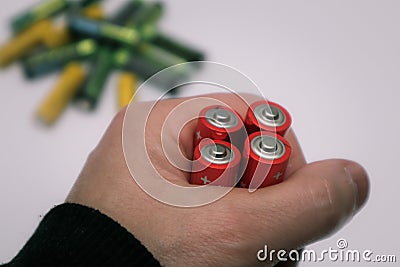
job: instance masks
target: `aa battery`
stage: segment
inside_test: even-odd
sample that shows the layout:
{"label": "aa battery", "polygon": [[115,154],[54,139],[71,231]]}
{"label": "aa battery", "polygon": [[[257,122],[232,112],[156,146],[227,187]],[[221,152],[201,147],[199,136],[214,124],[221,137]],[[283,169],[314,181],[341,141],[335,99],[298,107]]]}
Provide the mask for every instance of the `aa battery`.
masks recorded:
{"label": "aa battery", "polygon": [[127,72],[123,72],[125,73],[120,74],[118,85],[118,108],[122,108],[128,105],[131,101],[133,97],[137,87],[137,78],[133,73]]}
{"label": "aa battery", "polygon": [[190,180],[190,184],[202,185],[206,185],[208,184],[229,187],[234,187],[238,181],[238,177],[240,164],[240,151],[234,146],[227,142],[218,140],[214,141],[208,140],[203,141],[194,149],[194,158]]}
{"label": "aa battery", "polygon": [[98,48],[96,41],[89,39],[85,39],[75,43],[55,49],[46,51],[32,56],[26,59],[23,63],[25,73],[28,78],[35,78],[42,75],[47,74],[60,69],[64,67],[68,62],[78,60],[82,60],[87,58],[95,54]]}
{"label": "aa battery", "polygon": [[81,7],[86,7],[101,0],[83,0],[79,1],[63,0],[47,0],[42,3],[31,8],[27,11],[19,15],[11,21],[11,25],[12,31],[17,34],[23,31],[39,21],[52,17],[58,14],[67,9],[70,5],[77,4]]}
{"label": "aa battery", "polygon": [[72,40],[71,35],[69,31],[66,27],[62,26],[53,26],[51,31],[43,34],[43,38],[42,42],[44,46],[50,49],[58,48],[59,47],[67,44]]}
{"label": "aa battery", "polygon": [[201,110],[199,114],[198,122],[194,136],[194,145],[196,146],[199,142],[205,138],[209,138],[213,140],[219,140],[226,141],[231,143],[237,147],[242,147],[243,142],[245,138],[246,131],[244,129],[244,125],[242,120],[239,114],[235,111],[227,107],[219,105],[212,105],[214,106],[209,106]]}
{"label": "aa battery", "polygon": [[180,57],[185,59],[187,61],[200,61],[204,60],[204,53],[200,51],[190,47],[179,41],[169,36],[159,33],[153,38],[152,43],[162,48],[171,52],[171,53],[175,54]]}
{"label": "aa battery", "polygon": [[109,20],[109,22],[119,25],[124,25],[128,23],[132,17],[136,17],[140,11],[142,6],[143,6],[143,1],[137,0],[133,0],[135,1],[126,1],[116,12]]}
{"label": "aa battery", "polygon": [[[117,50],[114,55],[114,63],[117,68],[127,71],[136,73],[142,80],[147,80],[158,72],[164,70],[164,69],[177,64],[184,63],[183,59],[175,56],[166,51],[148,43],[140,45],[136,50],[131,50],[124,48]],[[184,79],[188,75],[190,70],[184,66],[175,68],[169,72],[162,75],[164,79],[160,80],[155,77],[150,80],[157,86],[164,89],[170,89],[171,84],[177,84],[177,82]]]}
{"label": "aa battery", "polygon": [[0,66],[3,67],[9,64],[15,60],[19,59],[23,57],[28,54],[31,49],[42,42],[44,34],[51,32],[52,28],[51,21],[45,20],[37,23],[25,31],[21,33],[16,36],[10,41],[0,48]]}
{"label": "aa battery", "polygon": [[70,101],[75,95],[78,90],[84,82],[86,73],[84,67],[77,62],[71,62],[66,66],[59,79],[55,87],[40,105],[37,112],[37,117],[44,123],[49,125],[54,123],[61,114]]}
{"label": "aa battery", "polygon": [[159,2],[154,2],[156,3],[150,3],[142,4],[139,9],[136,15],[137,16],[130,16],[130,18],[124,23],[128,27],[137,27],[139,28],[148,25],[152,25],[156,23],[161,17],[163,13],[163,4]]}
{"label": "aa battery", "polygon": [[78,35],[87,36],[97,39],[110,42],[114,44],[125,45],[129,47],[133,47],[141,42],[151,38],[155,34],[152,32],[142,32],[137,29],[118,25],[113,23],[102,21],[97,21],[83,17],[84,16],[74,15],[69,18],[68,23],[71,30]]}
{"label": "aa battery", "polygon": [[247,162],[247,166],[241,166],[244,170],[240,185],[243,187],[248,188],[251,182],[255,186],[266,187],[282,182],[285,174],[286,169],[291,153],[291,146],[282,136],[267,132],[255,132],[248,137],[243,152],[243,158],[242,162]]}
{"label": "aa battery", "polygon": [[102,1],[103,0],[68,0],[70,6],[73,1],[77,1],[80,5],[82,7],[86,7],[97,4],[98,3]]}
{"label": "aa battery", "polygon": [[185,62],[185,60],[172,54],[165,50],[151,44],[147,43],[139,45],[132,53],[133,57],[132,56],[133,62],[136,57],[142,57],[154,67],[152,75],[153,75],[157,72],[174,65],[180,64]]}
{"label": "aa battery", "polygon": [[[69,43],[73,40],[73,36],[71,35],[70,31],[66,25],[61,25],[59,26],[54,26],[51,32],[44,33],[43,40],[43,44],[48,48],[53,49],[65,45]],[[100,4],[94,4],[87,7],[82,10],[82,14],[86,17],[96,20],[104,19],[104,12]]]}
{"label": "aa battery", "polygon": [[48,0],[30,9],[26,12],[20,15],[13,19],[11,23],[11,27],[14,33],[19,33],[26,29],[32,25],[39,21],[53,16],[61,12],[67,8],[68,4],[68,0]]}
{"label": "aa battery", "polygon": [[261,131],[275,132],[283,137],[289,128],[290,128],[292,120],[290,114],[285,108],[278,104],[273,102],[267,101],[257,101],[249,107],[245,121],[245,125],[247,130],[249,134],[254,132]]}
{"label": "aa battery", "polygon": [[93,66],[90,72],[84,85],[78,94],[78,102],[80,107],[86,110],[91,110],[95,108],[98,102],[103,91],[108,77],[110,72],[113,68],[113,53],[111,48],[107,46],[101,46],[96,54],[96,58],[93,63]]}
{"label": "aa battery", "polygon": [[102,4],[97,3],[92,5],[91,5],[84,9],[83,8],[82,14],[86,17],[96,20],[99,20],[104,19],[105,15],[105,13],[101,5]]}

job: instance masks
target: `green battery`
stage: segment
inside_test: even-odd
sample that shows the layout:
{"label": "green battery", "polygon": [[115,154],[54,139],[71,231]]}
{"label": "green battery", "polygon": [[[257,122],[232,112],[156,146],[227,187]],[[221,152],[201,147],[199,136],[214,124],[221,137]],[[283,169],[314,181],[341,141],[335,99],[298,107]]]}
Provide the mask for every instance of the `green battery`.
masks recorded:
{"label": "green battery", "polygon": [[142,5],[142,8],[138,12],[137,16],[132,16],[130,20],[124,25],[127,27],[137,29],[143,37],[144,40],[147,41],[152,40],[156,36],[157,32],[156,24],[161,17],[163,13],[163,5],[158,2],[153,3]]}
{"label": "green battery", "polygon": [[143,5],[143,1],[141,0],[132,0],[130,1],[126,1],[116,12],[109,20],[109,22],[119,25],[124,25],[133,18],[137,16],[140,12]]}
{"label": "green battery", "polygon": [[120,48],[116,50],[115,51],[113,57],[113,63],[114,67],[118,69],[123,70],[126,68],[127,68],[128,64],[132,57],[132,53],[131,50],[124,48]]}
{"label": "green battery", "polygon": [[91,110],[95,108],[98,102],[103,91],[108,77],[113,68],[113,52],[111,48],[107,46],[101,46],[92,65],[92,70],[91,70],[84,86],[78,93],[78,105],[86,110]]}
{"label": "green battery", "polygon": [[185,59],[184,59],[173,54],[168,51],[149,43],[143,43],[140,45],[135,49],[133,51],[134,54],[139,55],[146,59],[148,61],[157,66],[157,69],[161,70],[168,67],[185,62]]}
{"label": "green battery", "polygon": [[[119,69],[136,73],[141,79],[146,80],[158,72],[168,67],[185,62],[184,60],[171,54],[167,51],[161,49],[153,45],[147,43],[142,45],[136,50],[130,50],[122,48],[116,51],[114,55],[114,66]],[[152,79],[156,85],[162,88],[168,88],[172,84],[188,75],[189,70],[183,67],[175,69],[175,71],[168,74],[168,80],[160,81],[157,79]],[[177,91],[171,91],[171,93],[175,93]]]}
{"label": "green battery", "polygon": [[67,0],[68,7],[78,6],[83,7],[87,7],[100,2],[103,0]]}
{"label": "green battery", "polygon": [[[120,49],[114,53],[114,63],[116,67],[121,70],[134,73],[142,80],[147,80],[162,69],[154,63],[147,60],[143,56],[135,54],[126,49]],[[183,74],[174,72],[170,74],[167,81],[162,81],[158,79],[151,79],[153,84],[161,89],[170,89],[171,84],[180,79]],[[177,94],[177,89],[168,91],[171,94]]]}
{"label": "green battery", "polygon": [[112,42],[113,43],[121,44],[131,46],[137,45],[142,39],[138,30],[121,26],[111,23],[104,21],[100,22],[93,20],[80,16],[71,16],[69,19],[69,26],[72,31],[82,36],[88,36],[93,38]]}
{"label": "green battery", "polygon": [[81,0],[77,1],[71,0],[47,0],[42,3],[35,6],[31,8],[27,11],[21,14],[14,18],[11,22],[11,28],[14,34],[19,33],[27,28],[33,24],[41,20],[52,17],[59,14],[64,11],[72,5],[78,5],[81,7],[86,7],[102,0]]}
{"label": "green battery", "polygon": [[68,5],[67,0],[48,0],[32,8],[28,11],[18,16],[11,21],[11,26],[13,33],[19,33],[38,21],[51,17],[61,12],[66,9]]}
{"label": "green battery", "polygon": [[132,50],[122,48],[116,51],[114,57],[114,65],[118,68],[126,70],[131,71],[138,74],[142,79],[146,79],[150,77],[156,73],[168,67],[185,62],[182,58],[177,57],[169,52],[159,48],[153,45],[147,43],[145,44],[141,44],[138,49]]}
{"label": "green battery", "polygon": [[125,26],[130,27],[137,27],[139,28],[148,25],[152,25],[156,23],[161,17],[163,13],[164,8],[162,4],[163,3],[157,2],[155,3],[148,3],[141,5],[141,7],[138,11],[138,12],[136,16],[131,16],[131,17],[125,24]]}
{"label": "green battery", "polygon": [[203,53],[202,52],[188,46],[171,37],[165,35],[160,33],[159,33],[153,38],[152,43],[164,49],[169,51],[174,54],[183,58],[187,61],[203,61],[205,58]]}
{"label": "green battery", "polygon": [[54,71],[59,70],[65,66],[68,62],[76,60],[82,60],[87,58],[95,54],[98,48],[97,42],[92,39],[85,39],[78,42],[55,49],[51,50],[47,50],[38,54],[31,56],[23,61],[23,66],[25,75],[29,78],[34,78],[50,73]]}

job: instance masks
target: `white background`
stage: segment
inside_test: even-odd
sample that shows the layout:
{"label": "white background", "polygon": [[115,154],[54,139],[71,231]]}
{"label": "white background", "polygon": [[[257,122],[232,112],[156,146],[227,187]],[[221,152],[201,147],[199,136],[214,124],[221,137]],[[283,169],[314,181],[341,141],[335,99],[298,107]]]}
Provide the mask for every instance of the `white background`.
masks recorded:
{"label": "white background", "polygon": [[[335,235],[310,247],[320,251],[331,247],[336,248],[336,240],[340,237],[346,238],[350,249],[371,249],[377,254],[396,254],[400,261],[399,225],[400,181],[397,173],[400,129],[398,115],[400,92],[400,2],[395,0],[275,1],[179,1],[166,2],[166,14],[161,23],[162,29],[205,50],[210,60],[230,65],[251,77],[265,95],[287,107],[294,118],[293,125],[302,144],[308,161],[330,158],[349,158],[362,163],[370,174],[372,189],[368,205],[346,226]],[[56,75],[32,82],[24,80],[18,65],[0,71],[0,172],[0,262],[8,261],[13,257],[31,235],[43,215],[54,205],[62,202],[80,171],[89,152],[96,144],[116,111],[115,97],[116,77],[110,79],[98,110],[90,115],[71,107],[53,128],[42,127],[35,120],[33,114],[38,104],[55,82]],[[0,4],[0,42],[4,42],[10,37],[8,23],[10,18],[37,1],[33,0],[16,1],[2,0]],[[112,11],[121,1],[107,2],[107,7]],[[314,266],[310,262],[301,266]],[[246,87],[237,89],[246,92]],[[151,93],[142,97],[151,98]]]}

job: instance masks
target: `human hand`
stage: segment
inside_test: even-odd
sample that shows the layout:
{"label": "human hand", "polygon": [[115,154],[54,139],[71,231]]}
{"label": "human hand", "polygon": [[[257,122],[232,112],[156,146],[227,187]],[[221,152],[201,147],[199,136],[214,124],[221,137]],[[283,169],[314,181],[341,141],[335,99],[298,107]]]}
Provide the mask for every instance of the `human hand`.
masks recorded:
{"label": "human hand", "polygon": [[[207,205],[195,208],[181,208],[165,204],[156,200],[144,192],[133,179],[125,162],[122,145],[122,129],[125,110],[121,110],[115,117],[99,144],[90,155],[79,177],[67,198],[67,202],[82,204],[97,209],[117,221],[141,241],[161,264],[167,266],[253,266],[262,263],[257,260],[257,252],[267,244],[269,249],[286,250],[297,249],[331,234],[351,218],[366,201],[368,194],[368,178],[362,167],[356,163],[345,160],[328,160],[307,164],[292,129],[286,136],[292,147],[292,153],[288,166],[285,179],[282,183],[250,193],[247,189],[235,188],[225,196],[217,201]],[[157,116],[150,116],[147,121],[146,136],[149,156],[154,166],[163,177],[173,183],[183,186],[190,186],[188,182],[189,173],[180,170],[169,164],[163,152],[159,147],[161,138],[161,128],[169,112],[186,99],[161,100],[155,108]],[[172,135],[170,139],[190,159],[192,155],[192,144],[196,121],[191,121],[182,130],[178,141]],[[236,110],[244,117],[248,106],[237,96],[233,94],[207,95],[220,100]],[[138,120],[146,116],[143,112],[152,103],[133,103],[134,115]],[[149,159],[138,152],[134,159],[141,164]],[[221,188],[210,186],[204,190],[218,190]],[[144,130],[139,127],[133,131],[138,133]],[[152,180],[160,177],[147,177]],[[246,96],[249,100],[255,96]]]}

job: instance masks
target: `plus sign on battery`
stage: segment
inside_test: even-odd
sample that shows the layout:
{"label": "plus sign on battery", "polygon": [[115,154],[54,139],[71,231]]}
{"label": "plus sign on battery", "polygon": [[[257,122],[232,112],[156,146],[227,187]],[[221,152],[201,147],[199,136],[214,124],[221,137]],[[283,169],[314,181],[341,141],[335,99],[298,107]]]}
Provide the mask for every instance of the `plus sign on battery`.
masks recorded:
{"label": "plus sign on battery", "polygon": [[278,180],[282,174],[283,173],[279,172],[277,174],[272,177],[277,180]]}
{"label": "plus sign on battery", "polygon": [[196,134],[197,138],[196,136],[197,140],[200,140],[202,137],[200,131],[197,131]]}
{"label": "plus sign on battery", "polygon": [[204,185],[211,182],[212,181],[208,180],[207,176],[202,177],[201,179],[204,183]]}

